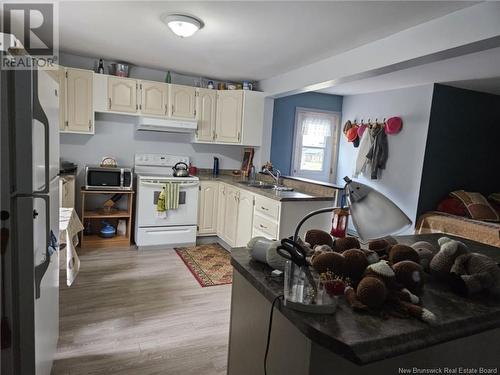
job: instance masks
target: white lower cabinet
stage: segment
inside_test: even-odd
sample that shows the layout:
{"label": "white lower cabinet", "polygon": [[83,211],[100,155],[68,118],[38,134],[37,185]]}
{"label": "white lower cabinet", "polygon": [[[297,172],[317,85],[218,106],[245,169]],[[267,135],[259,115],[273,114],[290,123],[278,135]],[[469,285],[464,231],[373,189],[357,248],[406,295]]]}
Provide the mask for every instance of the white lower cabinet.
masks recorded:
{"label": "white lower cabinet", "polygon": [[223,230],[221,234],[222,239],[232,247],[235,247],[237,235],[238,202],[238,196],[239,190],[231,185],[226,185],[225,190],[225,208],[223,218]]}
{"label": "white lower cabinet", "polygon": [[219,200],[219,183],[211,181],[200,181],[198,219],[198,235],[215,235],[217,232],[218,204]]}
{"label": "white lower cabinet", "polygon": [[75,176],[71,175],[65,175],[60,177],[59,182],[59,189],[60,193],[59,200],[59,206],[63,208],[75,208]]}
{"label": "white lower cabinet", "polygon": [[[261,236],[276,240],[292,236],[296,225],[305,215],[314,210],[331,206],[334,200],[328,201],[280,201],[266,197],[226,183],[202,180],[199,199],[198,235],[216,235],[232,247],[244,247],[252,237]],[[313,217],[304,224],[300,232],[300,236],[304,237],[305,232],[310,229],[322,229],[329,232],[331,225],[331,215],[327,213]]]}
{"label": "white lower cabinet", "polygon": [[238,197],[238,209],[237,228],[236,243],[235,247],[242,247],[246,246],[249,241],[252,237],[252,228],[253,218],[254,202],[255,198],[254,194],[244,190],[240,189]]}
{"label": "white lower cabinet", "polygon": [[245,246],[252,237],[252,225],[253,217],[254,195],[249,192],[225,183],[202,181],[200,191],[199,200],[198,235],[204,235],[217,234],[222,240],[232,247],[238,247]]}

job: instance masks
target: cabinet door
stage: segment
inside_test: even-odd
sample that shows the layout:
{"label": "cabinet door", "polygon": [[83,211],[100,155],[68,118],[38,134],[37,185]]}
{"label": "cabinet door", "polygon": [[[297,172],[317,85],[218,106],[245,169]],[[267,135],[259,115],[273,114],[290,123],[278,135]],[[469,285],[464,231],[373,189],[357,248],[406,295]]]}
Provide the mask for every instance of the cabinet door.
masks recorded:
{"label": "cabinet door", "polygon": [[198,214],[198,234],[215,234],[217,230],[218,199],[219,191],[217,182],[206,182],[204,181],[200,183],[199,207]]}
{"label": "cabinet door", "polygon": [[66,80],[65,91],[66,102],[65,111],[65,130],[77,132],[92,132],[93,128],[93,120],[94,116],[93,111],[93,72],[88,70],[75,69],[67,68],[65,76]]}
{"label": "cabinet door", "polygon": [[217,95],[216,126],[216,141],[230,143],[240,143],[241,139],[242,111],[243,95],[243,91],[218,91]]}
{"label": "cabinet door", "polygon": [[195,104],[195,94],[196,92],[194,87],[180,85],[176,85],[172,84],[170,88],[171,107],[172,106],[171,116],[181,118],[195,119],[196,115]]}
{"label": "cabinet door", "polygon": [[64,67],[60,67],[59,70],[59,127],[60,131],[64,131],[66,126],[66,70]]}
{"label": "cabinet door", "polygon": [[196,133],[196,140],[203,141],[213,141],[215,134],[216,108],[216,96],[217,92],[215,90],[197,88],[197,101],[196,118],[198,122],[198,127]]}
{"label": "cabinet door", "polygon": [[254,199],[254,195],[248,192],[243,190],[239,190],[238,208],[237,231],[237,236],[236,247],[241,247],[246,246],[249,241],[252,237],[253,221]]}
{"label": "cabinet door", "polygon": [[168,111],[168,84],[160,83],[158,82],[140,81],[141,99],[140,110],[142,114],[166,116]]}
{"label": "cabinet door", "polygon": [[225,220],[224,222],[225,216],[225,208],[226,198],[225,196],[226,192],[225,187],[226,189],[226,184],[222,183],[220,183],[218,189],[218,200],[217,221],[216,226],[217,230],[216,231],[218,236],[224,239],[224,228]]}
{"label": "cabinet door", "polygon": [[236,246],[237,225],[238,213],[238,196],[239,190],[230,186],[226,186],[225,201],[225,207],[223,239],[232,247]]}
{"label": "cabinet door", "polygon": [[137,98],[137,93],[138,85],[136,80],[118,77],[108,77],[108,109],[112,111],[134,113],[138,111]]}

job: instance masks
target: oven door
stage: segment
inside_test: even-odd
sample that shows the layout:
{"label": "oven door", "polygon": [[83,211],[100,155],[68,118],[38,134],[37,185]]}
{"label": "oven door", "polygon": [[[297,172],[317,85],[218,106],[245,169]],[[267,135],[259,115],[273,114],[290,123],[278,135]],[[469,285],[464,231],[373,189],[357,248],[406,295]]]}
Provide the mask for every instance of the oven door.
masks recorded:
{"label": "oven door", "polygon": [[175,182],[180,184],[179,199],[179,207],[174,210],[167,210],[165,217],[159,217],[157,211],[157,203],[159,194],[167,181],[155,179],[139,179],[138,184],[137,207],[137,214],[136,218],[139,227],[170,226],[193,225],[197,225],[198,195],[198,191],[199,181],[183,181]]}

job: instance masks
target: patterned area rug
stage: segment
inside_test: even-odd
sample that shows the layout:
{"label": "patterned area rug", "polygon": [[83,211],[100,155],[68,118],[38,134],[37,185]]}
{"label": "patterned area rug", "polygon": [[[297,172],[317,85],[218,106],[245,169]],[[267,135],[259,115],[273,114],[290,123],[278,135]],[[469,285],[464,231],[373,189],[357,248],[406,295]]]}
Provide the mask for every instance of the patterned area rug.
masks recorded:
{"label": "patterned area rug", "polygon": [[232,283],[232,267],[230,263],[230,253],[222,248],[220,245],[214,243],[192,247],[180,248],[176,248],[175,250],[199,283],[203,287],[227,284]]}

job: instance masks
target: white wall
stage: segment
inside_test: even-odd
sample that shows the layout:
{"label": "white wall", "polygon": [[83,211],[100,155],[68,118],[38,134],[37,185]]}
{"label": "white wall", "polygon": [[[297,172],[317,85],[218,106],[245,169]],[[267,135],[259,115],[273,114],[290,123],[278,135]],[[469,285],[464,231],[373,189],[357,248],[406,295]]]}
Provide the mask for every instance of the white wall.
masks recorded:
{"label": "white wall", "polygon": [[239,146],[228,146],[197,144],[189,142],[192,135],[144,131],[136,131],[135,126],[136,117],[108,114],[98,114],[95,123],[95,135],[65,134],[60,135],[61,144],[60,151],[62,159],[77,162],[81,168],[86,164],[98,164],[103,156],[114,156],[120,165],[127,166],[134,166],[134,153],[164,153],[186,155],[190,157],[193,165],[202,168],[213,168],[213,156],[220,157],[220,169],[240,169],[243,156],[243,148]]}
{"label": "white wall", "polygon": [[[433,85],[427,85],[416,87],[361,95],[345,96],[343,102],[342,125],[348,120],[375,118],[381,119],[399,115],[403,120],[403,129],[398,135],[388,135],[389,151],[389,157],[386,167],[383,171],[379,180],[371,180],[361,176],[357,180],[373,187],[394,201],[408,216],[415,223],[419,192],[431,107]],[[339,152],[337,183],[343,184],[343,176],[352,176],[358,151],[342,134],[340,143]]]}

